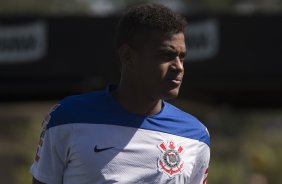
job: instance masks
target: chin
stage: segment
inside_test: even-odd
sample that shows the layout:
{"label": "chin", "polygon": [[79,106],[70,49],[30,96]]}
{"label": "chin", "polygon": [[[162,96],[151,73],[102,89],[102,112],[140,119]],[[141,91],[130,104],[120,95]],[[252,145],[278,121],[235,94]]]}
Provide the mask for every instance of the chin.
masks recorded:
{"label": "chin", "polygon": [[179,92],[179,89],[172,89],[174,90],[167,91],[164,95],[163,99],[166,100],[168,100],[173,99],[177,97]]}

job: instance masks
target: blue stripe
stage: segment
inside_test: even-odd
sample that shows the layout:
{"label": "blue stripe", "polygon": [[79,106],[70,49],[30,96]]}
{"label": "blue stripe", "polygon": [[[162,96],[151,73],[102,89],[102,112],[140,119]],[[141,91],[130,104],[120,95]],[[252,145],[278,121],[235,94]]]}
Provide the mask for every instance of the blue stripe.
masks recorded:
{"label": "blue stripe", "polygon": [[152,116],[147,117],[134,114],[125,111],[112,97],[108,91],[99,91],[77,96],[71,96],[66,98],[60,102],[61,105],[54,111],[51,114],[51,119],[47,126],[49,128],[63,124],[76,123],[103,124],[116,125],[129,127],[146,129],[156,131],[163,132],[180,136],[198,140],[207,144],[210,145],[210,139],[205,126],[197,119],[191,115],[180,110],[169,103],[165,102],[161,112]]}

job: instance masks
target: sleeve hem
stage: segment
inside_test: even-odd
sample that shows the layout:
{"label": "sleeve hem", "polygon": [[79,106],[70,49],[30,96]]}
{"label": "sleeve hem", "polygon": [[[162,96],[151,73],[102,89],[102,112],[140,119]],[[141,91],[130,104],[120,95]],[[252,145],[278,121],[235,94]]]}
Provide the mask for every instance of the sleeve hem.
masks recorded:
{"label": "sleeve hem", "polygon": [[37,170],[35,163],[31,166],[30,171],[30,172],[34,178],[41,182],[48,184],[56,184],[59,183],[57,184],[61,183],[57,181],[56,183],[56,179],[52,178],[52,177],[45,174]]}

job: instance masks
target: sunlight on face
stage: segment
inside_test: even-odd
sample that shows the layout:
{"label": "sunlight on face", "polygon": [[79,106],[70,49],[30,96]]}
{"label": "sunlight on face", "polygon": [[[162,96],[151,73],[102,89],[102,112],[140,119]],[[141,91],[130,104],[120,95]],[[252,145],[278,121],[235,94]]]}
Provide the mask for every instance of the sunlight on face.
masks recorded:
{"label": "sunlight on face", "polygon": [[143,90],[145,94],[149,95],[153,98],[168,99],[172,98],[177,97],[182,81],[184,73],[183,63],[186,51],[185,40],[183,33],[170,34],[161,34],[157,32],[153,32],[148,35],[147,41],[142,48],[136,49],[136,54],[134,58],[134,65],[132,68],[133,79],[136,80],[136,84],[140,85],[140,90]]}

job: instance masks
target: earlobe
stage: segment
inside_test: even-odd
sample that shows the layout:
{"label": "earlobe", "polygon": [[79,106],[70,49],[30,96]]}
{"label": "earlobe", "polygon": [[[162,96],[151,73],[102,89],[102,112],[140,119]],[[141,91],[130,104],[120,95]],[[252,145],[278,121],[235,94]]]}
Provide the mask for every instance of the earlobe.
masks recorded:
{"label": "earlobe", "polygon": [[133,53],[132,48],[128,45],[127,44],[123,44],[119,49],[118,51],[120,62],[123,64],[121,65],[128,66],[132,65],[133,61]]}

